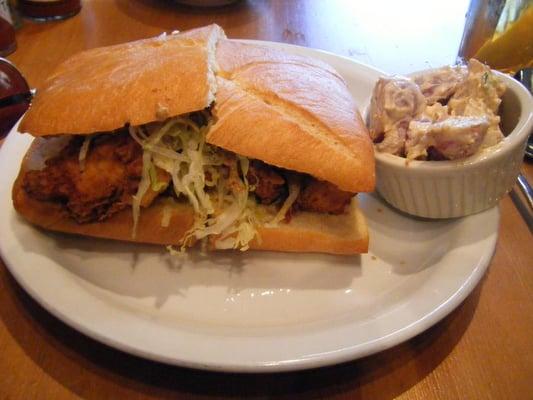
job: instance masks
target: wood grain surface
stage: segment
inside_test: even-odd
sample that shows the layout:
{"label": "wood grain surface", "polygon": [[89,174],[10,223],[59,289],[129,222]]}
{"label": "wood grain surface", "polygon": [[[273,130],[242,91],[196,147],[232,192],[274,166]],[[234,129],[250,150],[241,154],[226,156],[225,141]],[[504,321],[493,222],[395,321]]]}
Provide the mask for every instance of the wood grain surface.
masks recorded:
{"label": "wood grain surface", "polygon": [[[113,350],[78,333],[48,313],[24,292],[0,262],[0,399],[61,399],[252,398],[427,399],[533,399],[533,246],[532,235],[509,195],[500,204],[501,220],[498,243],[489,271],[482,282],[457,310],[426,332],[395,348],[367,358],[332,367],[294,373],[255,375],[209,373],[168,366],[144,360]],[[370,2],[305,0],[269,1],[241,1],[234,5],[215,9],[184,8],[171,1],[125,0],[85,0],[80,14],[65,21],[41,24],[26,21],[17,34],[18,49],[10,58],[24,73],[32,86],[38,86],[56,64],[79,50],[137,39],[176,29],[182,30],[214,22],[220,24],[230,37],[270,40],[323,49],[361,61],[391,73],[401,73],[454,62],[461,37],[468,0],[427,3],[421,0],[399,2],[376,0]],[[533,183],[533,165],[525,163],[522,170]]]}

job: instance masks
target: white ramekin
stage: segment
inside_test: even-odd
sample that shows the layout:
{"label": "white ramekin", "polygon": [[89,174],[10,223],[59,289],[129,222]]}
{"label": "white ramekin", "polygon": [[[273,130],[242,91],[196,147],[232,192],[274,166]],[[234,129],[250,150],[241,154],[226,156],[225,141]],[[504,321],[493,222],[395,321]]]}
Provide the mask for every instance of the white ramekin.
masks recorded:
{"label": "white ramekin", "polygon": [[450,218],[464,216],[482,211],[492,207],[512,188],[518,176],[523,159],[525,146],[533,127],[533,99],[528,90],[510,76],[494,71],[507,86],[501,105],[502,129],[506,137],[501,143],[490,150],[462,160],[450,161],[408,161],[404,158],[389,154],[376,152],[376,188],[380,195],[395,208],[412,215],[429,218]]}

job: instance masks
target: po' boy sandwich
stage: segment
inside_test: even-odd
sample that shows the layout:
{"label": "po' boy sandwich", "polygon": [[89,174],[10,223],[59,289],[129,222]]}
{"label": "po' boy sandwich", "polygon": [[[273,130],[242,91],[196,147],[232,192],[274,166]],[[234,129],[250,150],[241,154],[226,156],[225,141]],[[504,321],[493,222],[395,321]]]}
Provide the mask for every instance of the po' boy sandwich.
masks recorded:
{"label": "po' boy sandwich", "polygon": [[227,40],[221,28],[212,25],[191,31],[86,51],[72,57],[60,65],[39,90],[19,129],[35,136],[13,188],[13,199],[16,210],[33,224],[51,230],[110,239],[169,245],[184,249],[199,242],[212,249],[250,249],[347,254],[367,252],[368,234],[364,218],[357,206],[356,193],[374,190],[374,163],[373,148],[364,124],[343,80],[332,67],[322,62],[264,47]]}

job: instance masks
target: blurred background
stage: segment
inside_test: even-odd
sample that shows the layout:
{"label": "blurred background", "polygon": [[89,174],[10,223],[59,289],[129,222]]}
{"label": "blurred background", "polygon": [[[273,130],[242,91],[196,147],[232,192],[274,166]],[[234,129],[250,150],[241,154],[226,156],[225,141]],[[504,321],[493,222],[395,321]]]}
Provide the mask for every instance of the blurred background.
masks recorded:
{"label": "blurred background", "polygon": [[[533,65],[533,0],[451,0],[435,2],[424,0],[383,0],[363,1],[341,0],[60,0],[0,0],[0,55],[4,55],[22,72],[31,87],[38,87],[56,65],[74,53],[86,49],[130,41],[176,30],[184,30],[216,22],[223,27],[228,37],[274,41],[320,49],[350,58],[391,74],[404,74],[415,71],[454,63],[463,58],[475,57],[502,71],[513,73]],[[0,100],[22,87],[15,89],[0,79]],[[523,78],[531,79],[531,73]]]}
{"label": "blurred background", "polygon": [[[0,15],[2,19],[2,50],[13,62],[22,61],[15,48],[30,49],[43,67],[37,76],[28,76],[29,80],[38,83],[49,71],[50,63],[55,64],[72,53],[83,49],[123,42],[159,34],[163,31],[184,30],[214,22],[220,24],[230,37],[269,40],[322,49],[352,58],[390,73],[404,73],[455,62],[457,55],[478,56],[498,68],[515,70],[530,65],[533,58],[533,15],[532,0],[452,0],[429,3],[425,0],[383,0],[365,1],[339,0],[182,0],[0,0]],[[50,49],[41,42],[45,33],[47,43],[56,45],[55,57],[49,56]],[[12,36],[16,44],[8,45]]]}

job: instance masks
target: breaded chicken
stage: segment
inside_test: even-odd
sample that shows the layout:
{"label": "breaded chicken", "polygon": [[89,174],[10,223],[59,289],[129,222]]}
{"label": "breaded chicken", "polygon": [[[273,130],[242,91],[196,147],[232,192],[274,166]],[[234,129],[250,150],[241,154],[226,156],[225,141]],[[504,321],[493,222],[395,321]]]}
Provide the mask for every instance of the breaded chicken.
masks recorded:
{"label": "breaded chicken", "polygon": [[[44,169],[37,171],[28,171],[24,176],[23,187],[30,196],[40,200],[60,201],[64,203],[71,217],[80,223],[100,221],[123,209],[131,204],[131,198],[137,191],[142,171],[142,149],[130,136],[127,132],[117,134],[100,135],[91,142],[84,165],[80,163],[79,156],[83,139],[75,138],[64,148],[58,156],[47,161]],[[142,206],[148,206],[158,194],[150,190],[143,198]],[[165,171],[158,171],[158,180],[169,183],[170,177]]]}
{"label": "breaded chicken", "polygon": [[247,176],[247,178],[250,184],[255,187],[254,193],[261,204],[270,204],[272,203],[286,193],[286,183],[283,176],[271,166],[257,160],[253,160],[250,164],[249,170]]}
{"label": "breaded chicken", "polygon": [[300,193],[296,201],[296,207],[301,210],[321,213],[342,214],[354,195],[354,193],[343,191],[338,188],[329,182],[310,179],[306,185]]}
{"label": "breaded chicken", "polygon": [[[354,194],[349,192],[342,191],[332,184],[324,181],[320,181],[307,175],[301,174],[296,174],[301,184],[301,190],[292,209],[292,214],[298,210],[303,211],[309,211],[323,213],[340,214],[344,212],[345,208],[349,203]],[[282,199],[287,196],[287,182],[284,176],[287,172],[269,165],[257,160],[253,160],[250,165],[247,177],[251,185],[255,187],[254,193],[259,202],[263,204],[270,204],[281,198]]]}

